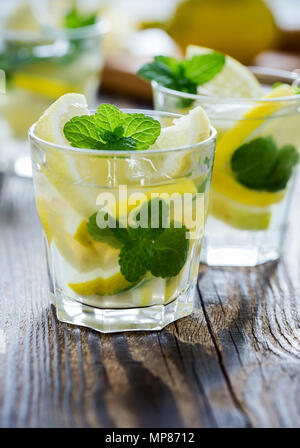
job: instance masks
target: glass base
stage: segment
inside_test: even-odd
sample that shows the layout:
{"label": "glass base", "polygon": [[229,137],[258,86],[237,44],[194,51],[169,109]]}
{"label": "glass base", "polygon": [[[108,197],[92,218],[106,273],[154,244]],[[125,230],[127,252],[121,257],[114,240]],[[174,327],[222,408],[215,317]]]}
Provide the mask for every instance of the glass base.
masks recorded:
{"label": "glass base", "polygon": [[207,223],[206,232],[203,248],[201,252],[201,262],[211,266],[252,267],[277,260],[281,256],[285,233],[286,233],[286,226],[281,226],[274,229],[268,229],[260,231],[251,230],[240,230],[229,226],[223,222],[209,216]]}
{"label": "glass base", "polygon": [[280,253],[273,249],[267,250],[262,250],[255,248],[248,247],[243,248],[239,247],[220,247],[208,246],[203,249],[201,258],[201,262],[206,264],[209,266],[252,267],[276,260],[280,257]]}
{"label": "glass base", "polygon": [[57,318],[62,322],[78,325],[90,328],[103,333],[108,333],[126,331],[151,331],[160,330],[172,322],[187,316],[192,313],[193,309],[194,299],[196,284],[194,283],[190,288],[185,291],[169,304],[165,305],[156,305],[147,307],[119,309],[105,309],[97,308],[83,304],[67,297],[56,289],[55,298],[52,293],[51,302],[55,305],[56,309]]}

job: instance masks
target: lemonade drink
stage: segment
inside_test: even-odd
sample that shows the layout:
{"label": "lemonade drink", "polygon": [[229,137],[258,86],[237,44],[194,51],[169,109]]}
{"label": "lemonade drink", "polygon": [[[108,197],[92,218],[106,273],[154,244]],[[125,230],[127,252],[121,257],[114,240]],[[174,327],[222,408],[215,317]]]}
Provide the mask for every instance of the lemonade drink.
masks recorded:
{"label": "lemonade drink", "polygon": [[[194,56],[213,55],[212,50],[192,46],[188,48],[187,55],[191,62],[186,71],[191,76],[198,76],[197,83],[203,78],[206,82],[194,87],[195,93],[187,93],[191,87],[179,92],[180,85],[189,85],[181,79],[170,82],[171,89],[162,85],[166,78],[161,78],[161,84],[157,81],[152,81],[155,109],[181,113],[186,113],[192,108],[200,105],[204,108],[218,132],[215,163],[210,199],[210,204],[204,249],[202,253],[203,261],[211,265],[251,266],[277,259],[282,251],[290,201],[296,174],[300,148],[300,99],[299,90],[295,81],[297,74],[264,69],[256,69],[256,76],[235,60],[226,56],[224,66],[219,65],[219,71],[209,81],[205,80],[201,67],[201,58],[197,67]],[[157,60],[154,65],[160,69],[164,60]],[[214,70],[218,61],[216,58],[209,70]],[[140,74],[147,75],[149,67],[145,67],[145,71]]]}
{"label": "lemonade drink", "polygon": [[103,65],[103,55],[101,47],[101,38],[105,30],[105,25],[96,19],[90,24],[74,28],[65,20],[62,16],[59,23],[47,26],[42,23],[38,23],[28,2],[22,2],[17,9],[12,11],[11,14],[1,26],[0,69],[5,70],[6,80],[6,93],[0,96],[0,127],[5,143],[1,145],[0,150],[1,166],[18,171],[18,167],[14,166],[15,161],[26,152],[25,144],[28,129],[51,103],[63,94],[72,91],[86,94],[90,102],[93,102],[99,83],[99,74]]}
{"label": "lemonade drink", "polygon": [[[103,332],[160,329],[172,321],[190,314],[192,310],[198,271],[200,252],[208,206],[208,195],[213,163],[216,134],[202,109],[197,108],[183,118],[168,113],[128,111],[126,115],[109,105],[101,105],[90,128],[90,113],[82,96],[69,94],[63,97],[50,107],[30,132],[37,208],[43,227],[51,281],[52,297],[60,320],[90,327]],[[98,126],[107,143],[97,140]],[[88,128],[88,139],[83,142],[82,133]],[[102,218],[110,223],[102,228],[99,222]],[[76,142],[89,148],[72,148]],[[124,116],[130,123],[119,125]],[[138,223],[146,216],[146,227]],[[145,120],[137,125],[134,120]]]}

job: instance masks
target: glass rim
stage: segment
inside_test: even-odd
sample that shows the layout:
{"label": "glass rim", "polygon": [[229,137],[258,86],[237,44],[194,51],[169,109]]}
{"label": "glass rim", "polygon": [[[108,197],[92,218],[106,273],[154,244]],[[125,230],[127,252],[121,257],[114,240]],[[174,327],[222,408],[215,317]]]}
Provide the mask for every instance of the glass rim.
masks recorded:
{"label": "glass rim", "polygon": [[[153,90],[157,90],[170,95],[174,96],[178,96],[185,99],[213,101],[217,103],[236,103],[240,104],[251,103],[257,103],[290,102],[300,101],[300,94],[293,95],[276,98],[264,98],[260,97],[254,98],[223,97],[210,95],[198,94],[194,94],[182,92],[172,89],[163,86],[152,79],[151,84]],[[250,66],[252,67],[248,67],[252,73],[259,75],[266,76],[270,76],[275,78],[279,78],[291,83],[298,79],[300,77],[296,73],[291,71],[264,67]]]}
{"label": "glass rim", "polygon": [[[49,142],[35,135],[35,128],[37,123],[34,123],[29,129],[28,133],[29,139],[31,139],[37,143],[47,146],[54,149],[71,153],[84,154],[88,156],[124,156],[158,154],[170,152],[182,152],[197,149],[210,143],[217,137],[217,130],[212,126],[210,126],[210,134],[208,138],[200,142],[190,145],[180,147],[156,149],[138,150],[100,150],[80,148]],[[121,108],[120,110],[125,113],[142,113],[149,116],[160,116],[172,118],[180,118],[186,116],[179,114],[167,112],[151,110],[126,108]],[[89,112],[93,113],[94,109]]]}
{"label": "glass rim", "polygon": [[25,43],[38,42],[42,43],[51,40],[62,38],[76,39],[89,37],[97,35],[104,35],[109,31],[110,27],[109,22],[105,19],[100,19],[94,24],[78,28],[51,27],[47,28],[42,26],[41,31],[19,30],[14,30],[9,28],[1,30],[1,37],[0,39],[4,40],[17,41],[24,41]]}

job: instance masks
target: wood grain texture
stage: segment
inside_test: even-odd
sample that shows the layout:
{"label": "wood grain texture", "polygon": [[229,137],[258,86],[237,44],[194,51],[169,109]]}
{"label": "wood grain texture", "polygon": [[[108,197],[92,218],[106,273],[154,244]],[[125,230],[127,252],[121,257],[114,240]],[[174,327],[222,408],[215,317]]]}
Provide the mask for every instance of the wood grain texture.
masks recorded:
{"label": "wood grain texture", "polygon": [[284,258],[278,263],[265,265],[254,269],[209,268],[201,266],[194,314],[171,325],[161,332],[103,335],[90,330],[58,322],[47,297],[47,276],[38,218],[35,209],[31,182],[6,178],[1,196],[0,213],[0,427],[265,427],[300,427],[300,319],[299,188],[294,198]]}

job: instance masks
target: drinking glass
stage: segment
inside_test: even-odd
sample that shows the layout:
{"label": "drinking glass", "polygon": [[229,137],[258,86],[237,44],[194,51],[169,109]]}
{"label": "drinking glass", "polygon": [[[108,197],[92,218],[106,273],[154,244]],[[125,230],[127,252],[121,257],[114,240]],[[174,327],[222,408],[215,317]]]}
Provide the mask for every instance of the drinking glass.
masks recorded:
{"label": "drinking glass", "polygon": [[[34,124],[29,132],[37,209],[42,223],[48,263],[51,295],[59,320],[89,327],[102,332],[112,332],[130,330],[159,330],[171,322],[188,315],[192,312],[198,271],[200,253],[208,207],[208,199],[215,149],[216,131],[212,128],[208,139],[196,144],[179,148],[152,149],[136,151],[121,151],[91,150],[55,145],[42,140],[36,136]],[[184,238],[175,237],[172,251],[166,243],[166,252],[157,252],[157,259],[152,257],[152,268],[148,267],[146,273],[134,281],[125,278],[119,264],[121,249],[114,239],[94,240],[89,230],[92,223],[102,229],[97,219],[102,216],[110,216],[122,222],[128,218],[127,227],[134,227],[131,220],[142,214],[143,204],[151,205],[155,199],[166,209],[166,229],[162,231],[160,226],[151,220],[150,230],[161,232],[168,238],[175,227],[184,230]],[[142,112],[160,121],[162,126],[170,126],[180,115],[153,111],[123,110],[128,113]],[[185,255],[179,259],[181,264],[174,275],[168,276],[160,270],[163,263],[172,266],[178,262],[177,251],[184,245]],[[137,259],[137,271],[142,263]]]}
{"label": "drinking glass", "polygon": [[[284,239],[288,225],[289,208],[297,171],[297,166],[293,170],[292,175],[285,189],[275,193],[251,190],[235,181],[229,165],[219,163],[228,152],[233,152],[241,145],[260,137],[272,137],[279,148],[285,145],[292,145],[300,152],[300,95],[287,96],[278,98],[256,99],[230,98],[187,94],[169,89],[152,82],[153,94],[155,109],[186,114],[191,108],[200,105],[204,108],[218,133],[216,152],[216,159],[210,196],[209,212],[205,239],[201,257],[203,262],[213,266],[253,266],[278,259],[282,252]],[[253,67],[252,72],[262,84],[265,93],[270,92],[275,83],[293,84],[297,78],[296,73],[279,70]]]}
{"label": "drinking glass", "polygon": [[40,31],[29,31],[2,29],[0,39],[0,69],[5,70],[6,80],[6,93],[0,95],[0,128],[2,137],[0,145],[0,171],[9,171],[21,176],[31,177],[31,167],[27,137],[28,128],[35,122],[51,103],[65,93],[73,92],[86,94],[89,104],[94,104],[101,70],[103,66],[103,52],[102,48],[103,36],[108,29],[106,21],[99,21],[94,25],[74,29],[50,28],[44,28]]}

